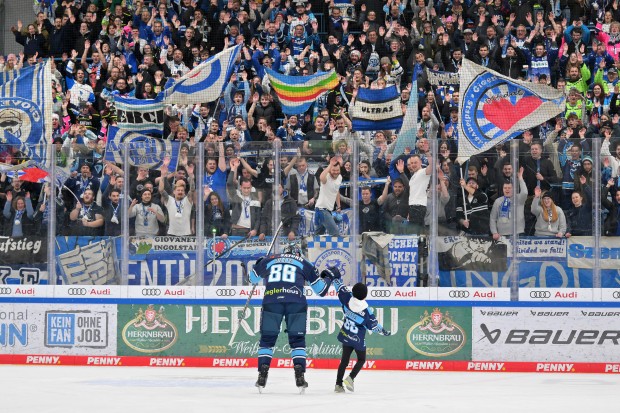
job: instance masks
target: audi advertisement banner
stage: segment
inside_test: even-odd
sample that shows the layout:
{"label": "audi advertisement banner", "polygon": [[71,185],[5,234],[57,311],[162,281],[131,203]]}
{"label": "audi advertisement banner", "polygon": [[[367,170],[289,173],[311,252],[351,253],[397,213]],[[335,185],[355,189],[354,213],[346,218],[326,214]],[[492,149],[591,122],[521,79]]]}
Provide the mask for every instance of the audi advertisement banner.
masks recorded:
{"label": "audi advertisement banner", "polygon": [[115,305],[96,305],[82,306],[74,304],[0,304],[0,353],[5,354],[99,355],[104,356],[116,355],[117,347],[116,324],[117,315]]}
{"label": "audi advertisement banner", "polygon": [[[198,306],[144,304],[118,305],[118,356],[182,357],[216,357],[242,359],[256,358],[260,333],[260,301],[250,306],[245,318],[238,322],[244,305],[241,301],[238,305],[225,304]],[[471,360],[471,309],[459,307],[433,307],[387,306],[373,306],[378,320],[393,336],[385,337],[377,334],[367,335],[367,354],[374,359],[381,360],[447,359],[452,360]],[[339,358],[342,348],[336,337],[342,325],[343,314],[341,306],[325,306],[313,305],[311,301],[308,310],[306,342],[308,357],[312,359],[330,359]],[[280,335],[274,350],[274,357],[290,361],[290,349],[286,333]],[[238,329],[233,346],[228,346],[232,332]],[[231,294],[224,287],[220,293],[221,298]]]}
{"label": "audi advertisement banner", "polygon": [[620,352],[620,308],[580,308],[566,307],[558,308],[544,307],[528,308],[492,307],[482,308],[476,307],[472,309],[473,318],[472,325],[473,341],[472,360],[492,360],[530,362],[606,362],[618,360]]}

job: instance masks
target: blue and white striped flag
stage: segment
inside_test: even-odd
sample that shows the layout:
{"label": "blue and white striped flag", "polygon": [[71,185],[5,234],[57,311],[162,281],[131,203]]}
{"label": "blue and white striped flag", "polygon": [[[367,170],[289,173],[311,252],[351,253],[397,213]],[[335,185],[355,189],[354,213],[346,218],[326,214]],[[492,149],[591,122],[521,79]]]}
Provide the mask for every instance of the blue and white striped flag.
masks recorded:
{"label": "blue and white striped flag", "polygon": [[52,76],[49,61],[20,70],[8,72],[0,77],[0,144],[12,146],[17,148],[32,160],[40,164],[46,163],[47,143],[51,141],[52,127],[51,123],[53,103],[51,85]]}
{"label": "blue and white striped flag", "polygon": [[393,130],[402,128],[403,114],[400,101],[400,96],[395,86],[391,86],[384,89],[372,89],[362,88],[358,89],[357,96],[351,110],[353,130],[358,131]]}
{"label": "blue and white striped flag", "polygon": [[163,130],[163,125],[164,111],[163,94],[160,93],[155,99],[142,99],[122,97],[116,93],[112,94],[117,113],[117,123],[119,128],[125,128],[137,131],[156,129]]}
{"label": "blue and white striped flag", "polygon": [[233,71],[235,61],[242,45],[238,45],[227,49],[217,54],[198,66],[176,81],[168,82],[164,91],[164,103],[169,104],[189,105],[212,102],[218,99],[222,93]]}
{"label": "blue and white striped flag", "polygon": [[[161,129],[144,130],[136,132],[111,126],[108,131],[108,136],[105,154],[105,160],[123,164],[124,152],[129,151],[128,158],[131,166],[148,168],[149,169],[156,169],[162,166],[165,161],[169,161],[168,168],[171,171],[175,171],[177,166],[180,146],[179,141],[172,141],[161,139]],[[152,136],[159,136],[157,139]]]}

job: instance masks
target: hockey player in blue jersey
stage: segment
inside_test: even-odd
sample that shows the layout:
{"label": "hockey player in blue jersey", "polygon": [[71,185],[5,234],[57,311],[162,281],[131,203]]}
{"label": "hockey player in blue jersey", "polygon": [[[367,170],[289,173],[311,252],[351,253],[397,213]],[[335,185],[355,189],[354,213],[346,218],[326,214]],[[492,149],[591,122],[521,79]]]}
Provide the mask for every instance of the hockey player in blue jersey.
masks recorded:
{"label": "hockey player in blue jersey", "polygon": [[299,248],[293,245],[286,247],[283,254],[268,256],[259,260],[253,268],[249,275],[251,283],[256,285],[266,277],[267,281],[262,306],[261,324],[260,329],[261,334],[258,353],[258,367],[259,373],[256,385],[260,392],[265,387],[276,341],[280,331],[282,320],[285,319],[295,376],[296,384],[302,393],[308,385],[304,377],[306,366],[306,346],[305,342],[307,311],[307,304],[304,292],[304,283],[308,283],[316,294],[323,296],[328,292],[332,280],[320,278],[318,272],[312,263],[304,259]]}
{"label": "hockey player in blue jersey", "polygon": [[[331,266],[320,274],[323,279],[331,279],[340,301],[344,312],[344,320],[337,339],[342,343],[343,351],[338,369],[335,390],[336,394],[345,392],[343,385],[350,391],[354,392],[354,380],[362,368],[366,358],[366,351],[365,334],[367,330],[387,336],[392,335],[378,323],[372,310],[365,300],[368,291],[366,285],[362,283],[355,284],[351,291],[343,284],[339,270]],[[343,380],[344,375],[353,351],[355,351],[357,360],[349,376]]]}

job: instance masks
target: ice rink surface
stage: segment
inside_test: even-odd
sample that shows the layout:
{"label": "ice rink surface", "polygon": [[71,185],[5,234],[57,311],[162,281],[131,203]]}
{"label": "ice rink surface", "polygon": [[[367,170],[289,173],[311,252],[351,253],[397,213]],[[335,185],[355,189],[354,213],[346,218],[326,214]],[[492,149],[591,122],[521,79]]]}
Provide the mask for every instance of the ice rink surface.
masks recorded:
{"label": "ice rink surface", "polygon": [[163,412],[167,413],[220,412],[232,413],[315,412],[377,412],[499,413],[520,412],[570,413],[577,412],[620,411],[620,375],[534,373],[472,373],[393,371],[362,371],[356,381],[355,393],[333,394],[336,372],[332,370],[308,370],[306,377],[309,387],[304,395],[297,394],[292,369],[272,369],[264,393],[260,395],[254,385],[258,373],[252,369],[114,367],[22,366],[1,365],[0,370],[0,413],[118,413]]}

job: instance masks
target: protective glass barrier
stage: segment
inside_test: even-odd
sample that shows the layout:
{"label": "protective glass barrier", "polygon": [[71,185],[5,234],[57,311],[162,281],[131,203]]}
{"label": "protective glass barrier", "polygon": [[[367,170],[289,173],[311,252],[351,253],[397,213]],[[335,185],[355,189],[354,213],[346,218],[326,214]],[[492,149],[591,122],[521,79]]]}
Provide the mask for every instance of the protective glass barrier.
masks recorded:
{"label": "protective glass barrier", "polygon": [[21,146],[4,143],[0,147],[0,198],[2,238],[0,242],[0,284],[37,285],[54,284],[53,275],[48,270],[47,262],[51,253],[49,249],[54,243],[49,242],[50,228],[54,223],[50,219],[50,206],[56,198],[50,187],[50,155],[47,146],[33,147],[28,148],[31,154],[36,154],[37,163],[28,157]]}
{"label": "protective glass barrier", "polygon": [[[299,243],[320,271],[328,266],[338,266],[351,284],[360,280],[371,286],[424,286],[509,289],[508,299],[537,299],[541,289],[563,289],[562,294],[571,294],[577,288],[585,300],[594,299],[592,288],[612,289],[616,281],[617,183],[614,142],[549,136],[542,145],[519,138],[458,166],[452,154],[441,155],[447,142],[418,140],[413,150],[418,156],[390,154],[390,144],[398,139],[381,133],[359,133],[353,138],[281,142],[276,140],[232,145],[213,143],[186,144],[156,150],[158,162],[145,162],[141,146],[107,156],[91,144],[67,146],[50,145],[47,164],[54,165],[48,184],[30,182],[31,176],[15,180],[10,166],[5,170],[7,188],[34,186],[30,191],[34,221],[27,234],[41,241],[26,269],[17,255],[5,254],[6,282],[97,285],[242,285],[247,283],[242,263],[248,268],[269,250],[280,252],[289,242]],[[422,183],[411,179],[432,159],[440,159]],[[9,209],[4,228],[5,237],[18,238],[9,227],[17,212]],[[271,239],[282,222],[278,243]],[[49,233],[55,237],[55,243],[44,242]],[[18,168],[17,178],[26,170]]]}

